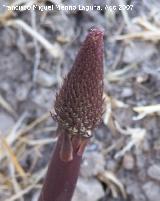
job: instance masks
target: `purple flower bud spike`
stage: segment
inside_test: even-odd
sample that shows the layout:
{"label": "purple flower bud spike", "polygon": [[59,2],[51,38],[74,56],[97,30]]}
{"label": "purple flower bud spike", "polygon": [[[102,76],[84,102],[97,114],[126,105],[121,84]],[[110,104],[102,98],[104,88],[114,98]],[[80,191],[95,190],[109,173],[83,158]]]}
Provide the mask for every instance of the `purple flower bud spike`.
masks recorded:
{"label": "purple flower bud spike", "polygon": [[48,169],[47,174],[39,200],[40,201],[70,201],[74,191],[78,176],[83,152],[92,134],[92,130],[98,125],[101,120],[103,112],[103,37],[103,31],[98,28],[92,28],[89,32],[83,44],[82,45],[71,70],[65,78],[62,86],[56,97],[55,106],[55,114],[52,114],[53,118],[58,122],[58,127],[57,131],[58,137],[58,141]]}
{"label": "purple flower bud spike", "polygon": [[[55,117],[60,127],[65,129],[69,139],[67,140],[66,135],[64,142],[62,146],[68,147],[70,151],[72,150],[68,145],[73,143],[69,143],[74,137],[78,138],[82,141],[88,139],[91,135],[91,131],[97,126],[101,119],[103,111],[103,48],[103,33],[99,28],[94,28],[90,30],[90,31],[80,50],[78,54],[71,70],[65,79],[61,89],[59,93],[56,98],[55,105]],[[72,160],[72,154],[69,154],[69,158],[64,157],[65,160]],[[63,159],[63,155],[67,155],[61,151],[62,161]],[[64,151],[65,153],[65,148],[62,148]]]}

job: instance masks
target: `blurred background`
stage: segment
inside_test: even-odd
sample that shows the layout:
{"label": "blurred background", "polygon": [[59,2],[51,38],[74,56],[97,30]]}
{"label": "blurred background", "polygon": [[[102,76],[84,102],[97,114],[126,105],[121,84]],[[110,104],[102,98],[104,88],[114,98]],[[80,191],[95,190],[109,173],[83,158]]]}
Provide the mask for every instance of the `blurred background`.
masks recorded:
{"label": "blurred background", "polygon": [[[7,201],[37,201],[51,153],[56,142],[57,138],[55,134],[57,124],[50,116],[49,111],[53,111],[55,95],[62,83],[63,78],[72,66],[76,54],[90,27],[95,26],[102,26],[105,31],[104,79],[105,85],[106,109],[102,124],[94,131],[94,135],[85,152],[78,182],[73,201],[159,201],[160,197],[160,70],[160,0],[112,0],[108,1],[100,0],[85,1],[63,0],[17,0],[13,1],[1,0],[0,5],[0,200]],[[65,11],[63,6],[77,6],[81,4],[81,9]],[[88,5],[95,5],[100,6],[100,10],[90,8],[86,11]],[[25,9],[33,6],[37,5],[36,9]],[[50,6],[53,10],[45,9]]]}

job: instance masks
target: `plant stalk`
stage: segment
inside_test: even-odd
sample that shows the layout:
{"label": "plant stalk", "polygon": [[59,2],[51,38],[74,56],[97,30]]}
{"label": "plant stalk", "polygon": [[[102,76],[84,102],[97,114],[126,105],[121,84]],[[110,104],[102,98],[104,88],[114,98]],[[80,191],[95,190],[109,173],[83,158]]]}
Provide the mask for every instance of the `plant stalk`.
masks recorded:
{"label": "plant stalk", "polygon": [[59,134],[59,136],[55,150],[52,156],[51,161],[49,165],[46,177],[43,186],[39,200],[40,201],[70,201],[72,197],[76,184],[79,173],[80,166],[82,158],[82,156],[77,155],[76,150],[73,149],[73,159],[70,161],[62,161],[60,158],[60,152],[62,144],[62,139],[63,135]]}

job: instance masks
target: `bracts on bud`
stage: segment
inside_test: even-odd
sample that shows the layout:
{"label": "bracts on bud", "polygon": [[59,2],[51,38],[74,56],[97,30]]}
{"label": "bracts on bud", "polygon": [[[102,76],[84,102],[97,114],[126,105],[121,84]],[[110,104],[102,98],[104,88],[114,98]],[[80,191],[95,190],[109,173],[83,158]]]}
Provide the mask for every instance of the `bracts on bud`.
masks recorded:
{"label": "bracts on bud", "polygon": [[83,152],[92,134],[91,133],[94,128],[100,123],[103,112],[103,68],[103,32],[98,28],[92,28],[89,32],[78,54],[71,70],[65,78],[62,86],[56,97],[54,108],[56,113],[51,115],[58,123],[57,133],[59,137],[55,151],[50,164],[39,201],[70,201],[73,193],[78,176],[80,164]]}

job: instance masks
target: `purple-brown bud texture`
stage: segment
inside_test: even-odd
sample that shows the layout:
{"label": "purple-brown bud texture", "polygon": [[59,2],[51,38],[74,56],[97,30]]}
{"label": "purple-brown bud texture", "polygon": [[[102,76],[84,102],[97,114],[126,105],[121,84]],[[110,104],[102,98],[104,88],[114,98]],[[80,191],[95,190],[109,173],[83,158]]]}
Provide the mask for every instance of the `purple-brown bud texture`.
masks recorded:
{"label": "purple-brown bud texture", "polygon": [[66,77],[60,90],[56,97],[55,106],[55,117],[59,124],[59,126],[69,131],[70,135],[80,135],[85,137],[89,137],[92,130],[97,126],[100,121],[102,117],[103,111],[103,49],[103,32],[98,28],[92,28],[89,32],[78,54],[71,70]]}
{"label": "purple-brown bud texture", "polygon": [[71,201],[72,196],[76,185],[83,153],[86,146],[90,139],[91,132],[98,124],[102,118],[103,110],[103,36],[103,32],[98,28],[93,28],[88,34],[78,54],[71,70],[66,77],[60,90],[56,97],[55,106],[55,113],[53,117],[55,117],[58,123],[57,136],[58,134],[58,141],[48,169],[47,174],[39,200],[40,201]]}

